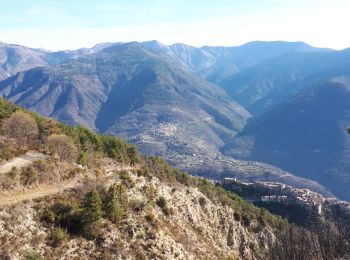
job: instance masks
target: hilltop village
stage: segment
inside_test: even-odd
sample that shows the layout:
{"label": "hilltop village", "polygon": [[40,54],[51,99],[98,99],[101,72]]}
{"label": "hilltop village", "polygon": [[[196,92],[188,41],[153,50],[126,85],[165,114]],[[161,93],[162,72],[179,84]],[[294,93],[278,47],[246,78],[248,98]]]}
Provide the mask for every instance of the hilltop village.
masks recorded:
{"label": "hilltop village", "polygon": [[257,181],[250,183],[241,181],[234,178],[225,178],[222,185],[227,188],[235,192],[243,197],[247,200],[253,202],[259,201],[268,203],[272,202],[284,204],[292,204],[299,205],[313,209],[319,214],[321,215],[323,206],[338,205],[347,210],[350,211],[350,203],[345,201],[341,201],[334,197],[326,197],[316,192],[314,192],[308,189],[299,189],[282,183],[274,182],[265,182]]}

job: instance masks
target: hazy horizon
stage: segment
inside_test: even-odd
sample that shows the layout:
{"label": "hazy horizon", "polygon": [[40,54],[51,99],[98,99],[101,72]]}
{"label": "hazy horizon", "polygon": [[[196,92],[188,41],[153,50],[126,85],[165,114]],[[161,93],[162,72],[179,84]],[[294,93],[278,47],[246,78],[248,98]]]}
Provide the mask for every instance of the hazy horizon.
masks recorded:
{"label": "hazy horizon", "polygon": [[[135,40],[129,41],[107,42],[99,42],[92,44],[94,45],[86,46],[82,46],[77,48],[63,49],[65,48],[57,49],[50,49],[42,47],[35,47],[16,43],[3,41],[4,40],[0,39],[0,43],[11,45],[17,45],[26,47],[39,50],[48,51],[68,51],[81,49],[86,48],[92,48],[100,44],[109,43],[113,44],[116,43],[120,43],[125,44],[123,43],[138,42],[147,42],[156,41],[167,46],[173,45],[176,44],[184,44],[190,46],[199,48],[204,47],[239,47],[248,44],[256,42],[274,42],[295,43],[303,43],[310,46],[315,48],[319,48],[332,49],[332,48],[321,46],[323,47],[312,45],[306,42],[300,41],[292,41],[274,40],[268,41],[254,40],[242,43],[243,44],[235,45],[203,45],[197,46],[189,44],[185,42],[175,42],[167,44],[156,39],[143,41],[139,41]],[[346,49],[348,48],[343,48]],[[339,49],[342,50],[344,49]]]}
{"label": "hazy horizon", "polygon": [[350,46],[350,36],[345,33],[350,20],[347,12],[350,2],[343,0],[335,0],[331,2],[326,0],[311,0],[306,2],[299,0],[254,0],[238,1],[220,0],[215,2],[211,1],[190,1],[181,0],[174,2],[159,0],[142,1],[138,0],[131,0],[126,3],[122,1],[81,1],[55,0],[51,1],[37,0],[26,2],[15,0],[0,0],[0,29],[1,41],[37,48],[42,48],[50,50],[75,49],[83,47],[89,47],[102,42],[121,42],[158,40],[167,45],[178,42],[194,46],[236,46],[253,41],[301,41],[313,46],[330,48],[340,50]]}

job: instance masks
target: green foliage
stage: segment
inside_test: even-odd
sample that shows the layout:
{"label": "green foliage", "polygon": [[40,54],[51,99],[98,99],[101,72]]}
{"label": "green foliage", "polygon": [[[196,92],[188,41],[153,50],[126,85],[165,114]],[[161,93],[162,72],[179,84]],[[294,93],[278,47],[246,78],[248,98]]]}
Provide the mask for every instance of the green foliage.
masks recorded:
{"label": "green foliage", "polygon": [[6,189],[6,188],[10,188],[10,187],[15,185],[19,183],[19,172],[17,168],[16,167],[12,167],[10,171],[5,175],[5,177],[2,181],[2,187]]}
{"label": "green foliage", "polygon": [[89,164],[88,157],[87,153],[85,152],[81,152],[78,156],[77,163],[78,163],[82,165],[87,166]]}
{"label": "green foliage", "polygon": [[68,241],[69,241],[69,235],[66,230],[59,227],[57,227],[53,229],[50,234],[49,237],[50,244],[55,247],[56,247],[60,246]]}
{"label": "green foliage", "polygon": [[130,161],[130,165],[131,164],[133,165],[141,162],[141,159],[139,154],[135,145],[129,145],[127,148],[127,155]]}
{"label": "green foliage", "polygon": [[249,227],[251,223],[251,219],[250,215],[244,213],[242,217],[242,224],[247,227]]}
{"label": "green foliage", "polygon": [[165,215],[169,215],[173,212],[172,211],[168,206],[166,199],[162,196],[161,196],[157,199],[156,203],[162,210]]}
{"label": "green foliage", "polygon": [[84,201],[82,207],[81,218],[82,216],[82,222],[84,226],[88,226],[98,221],[99,220],[103,217],[103,208],[102,201],[100,197],[99,193],[96,188],[93,188],[92,190],[85,195]]}
{"label": "green foliage", "polygon": [[81,152],[90,152],[101,153],[110,157],[116,159],[120,162],[125,163],[140,163],[140,156],[134,145],[130,145],[118,138],[113,136],[103,135],[99,135],[91,131],[84,127],[80,126],[76,127],[72,127],[64,124],[60,124],[61,132],[73,138],[78,147]]}
{"label": "green foliage", "polygon": [[56,212],[53,211],[52,208],[45,208],[45,209],[41,217],[41,220],[46,222],[49,223],[55,223],[56,217]]}
{"label": "green foliage", "polygon": [[39,176],[39,173],[36,168],[32,166],[25,167],[27,168],[22,169],[21,176],[20,175],[21,182],[22,184],[27,186],[32,184],[36,181]]}
{"label": "green foliage", "polygon": [[9,117],[15,110],[16,112],[17,107],[18,106],[16,106],[2,98],[0,98],[0,121],[5,118]]}
{"label": "green foliage", "polygon": [[[105,135],[100,135],[82,126],[73,127],[62,123],[59,123],[49,118],[42,117],[35,113],[31,112],[30,113],[19,107],[10,103],[0,97],[0,123],[3,123],[3,119],[7,119],[17,110],[23,118],[30,119],[34,119],[35,125],[37,126],[37,130],[35,130],[35,135],[38,131],[37,141],[31,145],[42,146],[50,135],[66,135],[72,138],[78,150],[79,162],[86,165],[87,161],[87,154],[100,154],[114,158],[119,162],[133,165],[141,162],[141,157],[135,146],[127,143],[117,137]],[[27,128],[22,127],[17,129],[22,131],[18,134],[14,131],[6,131],[9,133],[19,135],[23,139],[29,130],[31,135],[33,131],[32,126],[34,126],[30,121],[29,127],[27,122]]]}
{"label": "green foliage", "polygon": [[39,253],[31,251],[32,252],[28,252],[25,256],[25,259],[28,260],[41,260],[44,258]]}
{"label": "green foliage", "polygon": [[167,203],[166,199],[162,196],[160,196],[156,202],[156,203],[160,208],[164,208],[167,207]]}
{"label": "green foliage", "polygon": [[48,224],[53,224],[58,227],[62,227],[66,229],[69,233],[74,234],[82,234],[83,228],[80,213],[80,204],[74,201],[70,200],[66,201],[58,202],[45,209],[41,216],[41,220]]}
{"label": "green foliage", "polygon": [[134,183],[130,176],[128,171],[124,170],[123,170],[119,172],[120,179],[122,180],[124,185],[129,188],[132,188],[134,185]]}
{"label": "green foliage", "polygon": [[118,223],[124,216],[124,212],[127,205],[126,197],[124,193],[124,189],[123,186],[115,184],[109,188],[105,201],[105,209],[106,215],[110,221],[114,223]]}
{"label": "green foliage", "polygon": [[241,220],[241,216],[238,212],[234,212],[234,216],[233,214],[234,218],[235,221],[240,221]]}

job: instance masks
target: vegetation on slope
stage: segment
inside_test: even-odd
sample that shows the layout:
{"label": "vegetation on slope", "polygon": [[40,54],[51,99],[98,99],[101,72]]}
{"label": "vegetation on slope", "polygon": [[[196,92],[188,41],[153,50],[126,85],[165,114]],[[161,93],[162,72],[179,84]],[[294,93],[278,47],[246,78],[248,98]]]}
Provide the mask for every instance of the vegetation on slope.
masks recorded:
{"label": "vegetation on slope", "polygon": [[[245,201],[235,194],[227,191],[207,180],[191,176],[169,166],[164,160],[154,157],[143,157],[137,152],[136,148],[115,137],[98,135],[82,127],[71,127],[26,111],[0,99],[0,123],[4,136],[23,149],[33,149],[46,152],[72,164],[74,160],[89,167],[95,167],[96,178],[94,182],[90,182],[76,191],[67,192],[54,198],[48,198],[35,205],[42,224],[49,233],[46,239],[49,248],[42,249],[46,257],[54,257],[65,251],[65,245],[71,241],[92,241],[92,257],[107,259],[118,253],[113,251],[113,246],[108,242],[115,232],[119,232],[119,239],[141,251],[137,258],[153,258],[162,257],[153,242],[161,243],[162,239],[156,239],[167,233],[176,241],[176,250],[201,257],[204,250],[207,256],[218,258],[227,257],[231,258],[272,259],[332,259],[336,257],[349,257],[348,237],[342,233],[341,236],[327,229],[327,234],[320,232],[306,230],[289,224],[278,216],[273,215],[264,209],[260,209]],[[132,172],[122,171],[111,179],[102,172],[103,167],[98,165],[106,155],[121,164],[138,165]],[[201,209],[199,215],[206,224],[193,225],[196,221],[192,218],[184,220],[181,207],[189,206],[193,207],[197,202]],[[24,170],[29,178],[24,180],[23,184],[31,181],[31,177],[35,176],[35,168],[44,168],[40,164]],[[0,250],[7,252],[10,246],[8,237],[1,236],[3,243]],[[128,225],[129,221],[136,221],[138,228],[145,230],[135,237],[135,227]],[[216,220],[223,227],[215,226],[209,216],[214,213],[219,215]],[[1,159],[9,159],[17,151],[1,153]],[[16,121],[23,123],[18,135],[16,128],[12,123]],[[172,197],[180,200],[185,193],[188,201],[178,204]],[[11,150],[7,142],[2,142],[1,150]],[[217,239],[225,241],[225,245],[215,241],[215,235],[225,232]],[[194,247],[189,247],[188,241],[192,241]],[[232,228],[240,229],[240,235]],[[239,253],[232,254],[235,247]],[[228,231],[223,232],[225,225]],[[241,246],[237,249],[238,240]],[[120,244],[115,247],[123,248]],[[215,232],[209,232],[214,228]],[[85,250],[82,246],[79,250]]]}
{"label": "vegetation on slope", "polygon": [[[30,113],[21,108],[10,103],[3,99],[0,99],[0,118],[2,125],[2,130],[9,138],[13,138],[19,146],[30,148],[43,149],[48,148],[49,152],[54,152],[58,155],[74,158],[74,154],[76,151],[78,162],[87,165],[89,156],[107,156],[116,159],[119,163],[132,164],[140,162],[140,156],[134,145],[128,144],[117,137],[105,135],[99,135],[83,127],[72,127],[62,123],[59,123],[49,118],[42,117],[34,113]],[[7,153],[4,151],[11,147],[2,147],[2,153]],[[0,159],[7,159],[6,156],[0,154]]]}

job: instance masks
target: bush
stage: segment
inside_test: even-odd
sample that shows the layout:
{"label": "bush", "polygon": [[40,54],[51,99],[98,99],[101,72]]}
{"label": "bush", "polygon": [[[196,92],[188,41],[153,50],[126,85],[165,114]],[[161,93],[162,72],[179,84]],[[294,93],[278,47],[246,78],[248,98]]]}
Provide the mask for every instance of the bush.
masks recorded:
{"label": "bush", "polygon": [[1,120],[8,117],[16,110],[16,106],[14,105],[2,98],[0,98],[0,120]]}
{"label": "bush", "polygon": [[54,155],[58,155],[62,160],[69,161],[76,161],[77,157],[78,151],[72,139],[69,137],[65,135],[61,134],[56,134],[49,136],[47,142],[47,146],[50,153]]}
{"label": "bush", "polygon": [[165,198],[162,196],[160,196],[156,202],[156,203],[162,210],[165,215],[170,215],[172,212],[172,210],[168,208],[167,202]]}
{"label": "bush", "polygon": [[24,147],[18,144],[14,139],[6,138],[2,136],[0,136],[0,161],[3,159],[8,160],[14,157],[19,154],[21,154],[23,153],[25,149],[23,149]]}
{"label": "bush", "polygon": [[124,170],[123,170],[119,172],[120,179],[121,179],[123,183],[126,187],[131,188],[134,186],[134,183],[130,176],[128,171]]}
{"label": "bush", "polygon": [[199,203],[202,208],[205,207],[207,202],[205,198],[204,197],[200,197],[199,199]]}
{"label": "bush", "polygon": [[62,227],[66,229],[69,233],[74,234],[80,234],[82,231],[82,226],[80,213],[79,208],[79,204],[75,203],[71,201],[65,201],[63,202],[58,202],[49,207],[46,208],[42,214],[41,220],[49,224],[53,224],[58,227]]}
{"label": "bush", "polygon": [[238,212],[234,212],[233,217],[234,215],[234,220],[236,221],[240,221],[241,220],[241,216]]}
{"label": "bush", "polygon": [[68,241],[69,241],[69,235],[66,230],[63,229],[59,227],[57,227],[52,230],[49,236],[49,241],[52,246],[56,247],[60,246]]}
{"label": "bush", "polygon": [[41,256],[42,255],[36,252],[29,252],[25,255],[25,259],[28,260],[41,260],[44,258]]}
{"label": "bush", "polygon": [[46,208],[43,213],[41,217],[41,220],[44,221],[48,223],[55,223],[56,217],[56,213],[50,208]]}
{"label": "bush", "polygon": [[166,199],[162,196],[160,196],[156,202],[157,205],[161,208],[165,208],[167,207],[167,203]]}
{"label": "bush", "polygon": [[6,136],[13,138],[20,144],[22,145],[26,145],[30,144],[33,139],[38,135],[38,127],[36,121],[29,115],[23,112],[19,111],[18,111],[14,113],[8,118],[3,121],[3,126]]}
{"label": "bush", "polygon": [[23,169],[22,170],[20,180],[21,178],[21,183],[24,185],[30,185],[34,183],[37,179],[39,177],[39,173],[35,167],[31,166],[30,166]]}
{"label": "bush", "polygon": [[87,153],[85,152],[81,152],[83,153],[80,153],[78,157],[77,162],[78,163],[84,166],[87,166],[89,164],[88,157]]}
{"label": "bush", "polygon": [[249,215],[245,214],[243,214],[242,219],[242,224],[247,227],[249,227],[251,222],[251,219]]}
{"label": "bush", "polygon": [[10,171],[8,172],[3,180],[2,185],[3,188],[7,189],[19,183],[19,172],[16,167],[12,167]]}

